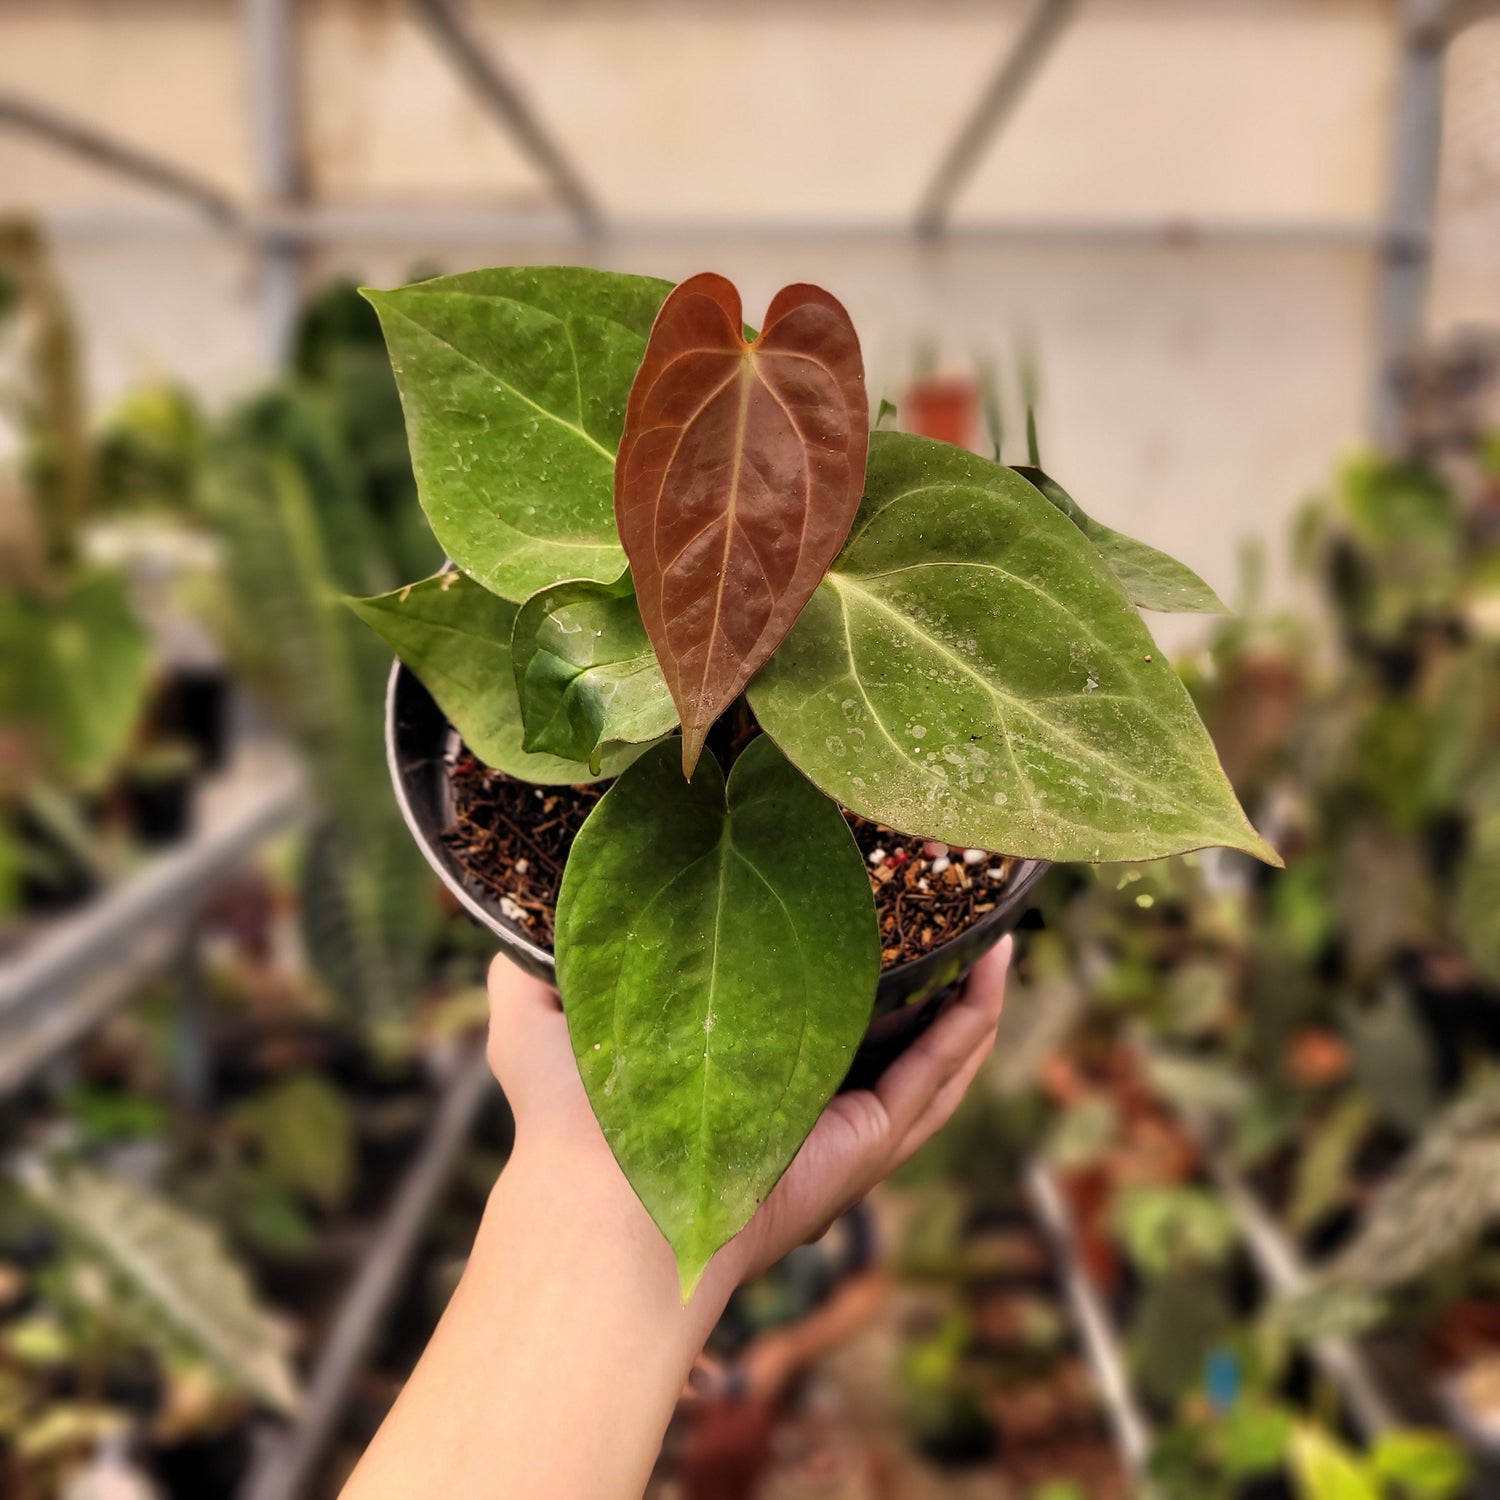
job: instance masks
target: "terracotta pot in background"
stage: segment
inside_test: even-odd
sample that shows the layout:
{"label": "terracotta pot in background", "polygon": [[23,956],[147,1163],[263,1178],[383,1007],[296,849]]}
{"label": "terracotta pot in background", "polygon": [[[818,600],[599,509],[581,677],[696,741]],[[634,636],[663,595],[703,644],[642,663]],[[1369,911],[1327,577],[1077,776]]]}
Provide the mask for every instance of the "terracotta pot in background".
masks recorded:
{"label": "terracotta pot in background", "polygon": [[977,383],[969,376],[927,376],[914,381],[907,391],[900,408],[900,424],[909,432],[965,448],[972,447],[978,433],[980,396]]}

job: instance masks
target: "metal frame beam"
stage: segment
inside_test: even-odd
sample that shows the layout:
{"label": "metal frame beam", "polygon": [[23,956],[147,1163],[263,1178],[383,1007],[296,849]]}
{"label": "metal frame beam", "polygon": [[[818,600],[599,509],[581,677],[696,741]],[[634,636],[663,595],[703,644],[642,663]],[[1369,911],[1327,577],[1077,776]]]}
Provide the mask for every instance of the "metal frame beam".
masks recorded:
{"label": "metal frame beam", "polygon": [[458,1158],[486,1104],[498,1091],[482,1049],[463,1056],[450,1080],[419,1151],[404,1176],[323,1342],[308,1388],[305,1405],[291,1428],[270,1434],[240,1492],[245,1500],[299,1500],[309,1489],[345,1409],[352,1386],[399,1291],[441,1193],[451,1179]]}
{"label": "metal frame beam", "polygon": [[1378,271],[1375,367],[1371,422],[1372,437],[1379,446],[1391,450],[1400,444],[1402,433],[1401,371],[1423,341],[1432,259],[1432,235],[1439,183],[1446,53],[1454,7],[1445,0],[1405,0],[1392,120],[1387,197],[1387,233]]}
{"label": "metal frame beam", "polygon": [[1468,26],[1487,17],[1500,15],[1500,0],[1435,0],[1427,7],[1431,14],[1430,24],[1439,29],[1449,40]]}
{"label": "metal frame beam", "polygon": [[[296,22],[291,0],[244,0],[243,15],[251,111],[250,124],[256,185],[263,209],[274,215],[302,206],[304,188],[296,104]],[[260,286],[265,355],[272,368],[280,367],[287,353],[301,302],[304,244],[272,230],[261,233]]]}
{"label": "metal frame beam", "polygon": [[1038,0],[936,171],[919,204],[914,220],[917,233],[934,238],[945,230],[954,202],[1006,118],[1012,113],[1077,10],[1077,0]]}
{"label": "metal frame beam", "polygon": [[227,228],[243,227],[245,212],[223,189],[189,171],[53,109],[6,90],[0,92],[0,124],[38,138],[78,158],[191,204],[215,223]]}
{"label": "metal frame beam", "polygon": [[604,228],[604,215],[598,203],[559,145],[555,142],[490,50],[483,47],[461,16],[453,0],[416,0],[416,8],[453,67],[469,84],[539,170],[586,236],[597,236]]}
{"label": "metal frame beam", "polygon": [[[1014,216],[955,224],[945,232],[943,245],[1060,245],[1083,248],[1254,248],[1300,250],[1367,250],[1385,247],[1390,233],[1383,222],[1354,219],[1105,218],[1095,219]],[[443,210],[417,204],[411,207],[308,207],[248,217],[240,232],[252,238],[276,235],[311,244],[368,242],[404,246],[439,244],[552,244],[578,238],[575,222],[562,216],[500,211]],[[688,220],[644,218],[610,222],[610,246],[662,242],[703,245],[803,242],[911,245],[910,225],[873,220]],[[216,232],[161,215],[88,209],[59,211],[46,217],[47,230],[63,239],[170,238]]]}
{"label": "metal frame beam", "polygon": [[1121,1454],[1139,1487],[1138,1494],[1155,1500],[1155,1489],[1145,1476],[1154,1440],[1151,1429],[1131,1386],[1120,1340],[1107,1309],[1080,1264],[1075,1230],[1067,1207],[1051,1171],[1039,1162],[1028,1167],[1024,1181],[1026,1194],[1057,1260],[1061,1286],[1098,1384],[1107,1420]]}

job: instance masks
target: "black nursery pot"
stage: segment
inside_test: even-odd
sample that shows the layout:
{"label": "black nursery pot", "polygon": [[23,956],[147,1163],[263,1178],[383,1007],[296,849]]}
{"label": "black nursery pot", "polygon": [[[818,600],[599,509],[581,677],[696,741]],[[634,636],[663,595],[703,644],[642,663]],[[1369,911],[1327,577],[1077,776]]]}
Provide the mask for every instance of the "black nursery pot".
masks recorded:
{"label": "black nursery pot", "polygon": [[221,667],[183,667],[174,671],[162,687],[155,714],[155,726],[159,736],[187,742],[197,751],[197,764],[206,771],[222,770],[227,760],[229,714],[228,678]]}
{"label": "black nursery pot", "polygon": [[[464,909],[494,934],[509,957],[528,972],[550,983],[556,978],[553,953],[537,943],[466,882],[463,867],[441,838],[454,819],[449,774],[461,740],[420,681],[397,661],[389,678],[386,709],[386,744],[389,769],[398,802],[409,830],[430,865]],[[1021,861],[996,906],[954,940],[931,953],[883,972],[879,981],[870,1025],[844,1087],[866,1086],[928,1026],[957,991],[957,982],[1029,910],[1029,893],[1049,866],[1044,860]]]}
{"label": "black nursery pot", "polygon": [[192,820],[194,773],[190,768],[162,776],[131,775],[126,787],[135,833],[147,848],[160,848],[182,841],[190,831]]}

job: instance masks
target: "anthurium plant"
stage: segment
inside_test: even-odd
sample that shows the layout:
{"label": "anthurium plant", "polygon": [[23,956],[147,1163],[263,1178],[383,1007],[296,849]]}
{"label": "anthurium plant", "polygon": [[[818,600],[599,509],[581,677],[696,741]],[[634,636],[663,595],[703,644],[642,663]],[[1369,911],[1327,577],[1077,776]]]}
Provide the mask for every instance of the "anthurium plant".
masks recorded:
{"label": "anthurium plant", "polygon": [[934,841],[1050,860],[1138,860],[1218,844],[1276,861],[1242,814],[1191,702],[1134,608],[1218,609],[1213,593],[1185,567],[1090,520],[1048,476],[901,432],[872,432],[858,337],[842,305],[819,287],[791,285],[774,296],[758,335],[745,328],[736,288],[712,273],[679,284],[579,268],[495,268],[367,294],[381,317],[404,405],[420,498],[453,569],[384,596],[350,602],[416,674],[480,761],[542,788],[613,779],[571,847],[556,907],[557,982],[587,1094],[621,1167],[675,1250],[687,1295],[715,1250],[741,1228],[780,1176],[844,1075],[868,1023],[882,960],[869,876],[843,811]]}

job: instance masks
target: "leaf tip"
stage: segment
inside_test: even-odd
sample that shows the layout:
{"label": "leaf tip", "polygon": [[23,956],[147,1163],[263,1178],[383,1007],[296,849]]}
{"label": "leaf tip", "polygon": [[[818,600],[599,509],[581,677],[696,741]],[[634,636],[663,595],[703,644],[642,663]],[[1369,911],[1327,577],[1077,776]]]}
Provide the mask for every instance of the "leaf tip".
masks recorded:
{"label": "leaf tip", "polygon": [[689,1305],[699,1286],[707,1266],[707,1261],[686,1258],[679,1252],[677,1256],[677,1263],[681,1306],[685,1308]]}
{"label": "leaf tip", "polygon": [[696,726],[690,727],[684,724],[682,734],[682,767],[685,780],[690,783],[706,741],[707,730]]}
{"label": "leaf tip", "polygon": [[1285,860],[1275,847],[1248,824],[1251,837],[1239,846],[1245,851],[1274,869],[1285,869]]}

